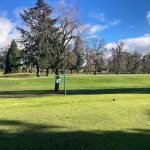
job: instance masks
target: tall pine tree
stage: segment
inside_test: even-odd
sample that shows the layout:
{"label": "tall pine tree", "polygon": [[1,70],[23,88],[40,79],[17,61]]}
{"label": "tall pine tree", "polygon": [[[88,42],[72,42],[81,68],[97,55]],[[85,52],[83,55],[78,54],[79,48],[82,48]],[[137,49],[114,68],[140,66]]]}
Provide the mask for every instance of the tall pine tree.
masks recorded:
{"label": "tall pine tree", "polygon": [[[35,7],[24,10],[25,11],[21,14],[20,14],[22,19],[26,26],[26,28],[25,29],[21,28],[18,27],[17,29],[21,32],[22,36],[22,40],[21,41],[25,48],[24,49],[25,58],[29,59],[28,60],[28,63],[32,63],[36,65],[37,71],[37,77],[39,77],[41,61],[43,63],[44,61],[42,60],[46,60],[48,56],[47,52],[46,54],[47,49],[47,45],[48,41],[51,36],[51,33],[55,31],[54,25],[56,21],[56,19],[53,19],[50,17],[52,13],[52,9],[46,4],[44,0],[37,0]],[[46,61],[45,61],[46,63],[48,62]]]}
{"label": "tall pine tree", "polygon": [[19,68],[20,60],[20,52],[18,48],[17,47],[17,42],[16,44],[15,40],[12,40],[10,48],[8,50],[6,57],[5,68],[5,72],[3,73],[7,74],[12,73],[16,73],[20,71],[20,66]]}

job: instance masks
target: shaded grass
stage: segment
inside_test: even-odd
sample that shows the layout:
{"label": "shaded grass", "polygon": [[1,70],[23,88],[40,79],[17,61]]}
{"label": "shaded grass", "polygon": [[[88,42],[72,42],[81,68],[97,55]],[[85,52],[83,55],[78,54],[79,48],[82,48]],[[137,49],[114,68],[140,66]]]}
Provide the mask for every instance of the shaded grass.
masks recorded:
{"label": "shaded grass", "polygon": [[1,150],[14,150],[18,149],[25,150],[50,150],[48,149],[57,150],[84,150],[82,149],[89,150],[108,150],[112,149],[119,150],[148,150],[150,147],[150,130],[141,130],[137,129],[138,133],[130,132],[131,133],[120,131],[115,131],[109,132],[111,131],[97,132],[85,132],[81,131],[71,132],[48,132],[34,131],[29,128],[21,133],[13,134],[3,133],[1,132],[0,138]]}
{"label": "shaded grass", "polygon": [[[90,95],[97,94],[95,95],[100,94],[150,94],[150,88],[121,88],[119,89],[90,89],[74,90],[67,90],[67,95]],[[51,95],[64,95],[64,91],[62,90],[57,93],[56,93],[52,90],[25,90],[23,91],[0,91],[0,98],[10,98],[12,97],[17,98],[34,97],[39,97]]]}

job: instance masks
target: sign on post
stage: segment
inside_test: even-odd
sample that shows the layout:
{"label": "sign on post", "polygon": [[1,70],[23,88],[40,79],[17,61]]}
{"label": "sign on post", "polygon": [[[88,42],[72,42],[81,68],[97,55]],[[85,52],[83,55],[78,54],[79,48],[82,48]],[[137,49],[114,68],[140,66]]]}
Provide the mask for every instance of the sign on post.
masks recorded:
{"label": "sign on post", "polygon": [[[67,95],[66,84],[66,73],[64,71],[64,77],[63,75],[64,79],[64,94]],[[60,75],[56,75],[55,80],[55,82],[60,84],[62,80],[61,81]]]}

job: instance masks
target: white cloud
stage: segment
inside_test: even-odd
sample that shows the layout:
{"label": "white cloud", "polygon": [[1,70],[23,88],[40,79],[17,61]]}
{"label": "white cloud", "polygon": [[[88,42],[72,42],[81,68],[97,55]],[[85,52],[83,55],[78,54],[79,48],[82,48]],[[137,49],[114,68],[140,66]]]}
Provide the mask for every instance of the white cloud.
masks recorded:
{"label": "white cloud", "polygon": [[110,20],[106,18],[105,14],[103,12],[99,12],[97,13],[92,13],[88,16],[92,19],[95,19],[99,21],[100,23],[95,24],[93,23],[88,23],[84,25],[80,28],[81,30],[80,29],[81,33],[87,34],[85,35],[88,37],[98,36],[98,33],[104,32],[103,31],[113,27],[115,27],[121,23],[121,20],[117,19],[119,20],[114,20],[110,21]]}
{"label": "white cloud", "polygon": [[87,39],[96,37],[99,35],[96,33],[99,33],[103,31],[109,27],[107,25],[97,24],[89,24],[91,23],[80,26],[79,31],[82,35],[83,37]]}
{"label": "white cloud", "polygon": [[114,27],[121,23],[121,20],[119,19],[115,20],[111,20],[107,18],[105,14],[103,12],[99,12],[97,13],[91,13],[89,16],[90,18],[95,19],[99,21],[104,24],[106,25],[104,26],[108,25],[106,26],[114,26]]}
{"label": "white cloud", "polygon": [[106,44],[105,48],[106,47],[109,51],[110,50],[116,46],[115,42],[110,43]]}
{"label": "white cloud", "polygon": [[7,47],[5,46],[9,45],[12,39],[17,39],[19,37],[19,33],[16,31],[15,27],[15,23],[11,22],[10,20],[5,17],[0,17],[0,48]]}
{"label": "white cloud", "polygon": [[105,14],[101,12],[97,13],[93,14],[94,13],[90,14],[90,18],[97,19],[95,20],[100,20],[101,22],[105,22],[106,20]]}
{"label": "white cloud", "polygon": [[86,34],[86,36],[91,37],[98,35],[98,33],[103,32],[103,31],[112,27],[114,27],[118,25],[118,23],[119,25],[121,21],[119,20],[118,20],[104,24],[95,24],[89,23],[84,25],[80,27],[80,32]]}
{"label": "white cloud", "polygon": [[110,21],[109,25],[114,27],[120,24],[121,22],[121,20],[116,20],[111,22]]}
{"label": "white cloud", "polygon": [[[127,49],[132,52],[135,51],[139,52],[143,54],[147,54],[145,53],[150,52],[150,36],[149,34],[145,34],[144,36],[134,38],[124,39],[120,40],[123,41],[125,44],[125,49]],[[110,49],[114,47],[115,47],[116,43],[115,45],[115,41],[114,43],[109,43],[105,46],[109,49]]]}
{"label": "white cloud", "polygon": [[102,32],[104,30],[108,28],[108,26],[107,25],[95,24],[87,24],[84,26],[88,33],[90,34],[94,34],[98,32]]}
{"label": "white cloud", "polygon": [[150,10],[149,12],[148,10],[147,15],[146,17],[150,27]]}

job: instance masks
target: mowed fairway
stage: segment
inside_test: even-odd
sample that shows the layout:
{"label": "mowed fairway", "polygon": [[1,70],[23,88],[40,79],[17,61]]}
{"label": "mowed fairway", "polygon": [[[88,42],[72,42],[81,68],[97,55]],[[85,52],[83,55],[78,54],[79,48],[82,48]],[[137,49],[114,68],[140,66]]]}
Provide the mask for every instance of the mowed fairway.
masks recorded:
{"label": "mowed fairway", "polygon": [[[150,148],[150,75],[96,75],[98,76],[90,75],[69,75],[67,78],[67,83],[68,95],[66,96],[60,94],[56,95],[51,93],[54,85],[54,76],[37,78],[36,77],[20,78],[0,78],[0,150],[149,150]],[[63,88],[63,82],[62,80],[61,91]]]}

